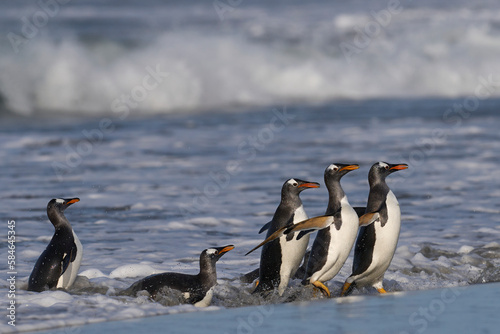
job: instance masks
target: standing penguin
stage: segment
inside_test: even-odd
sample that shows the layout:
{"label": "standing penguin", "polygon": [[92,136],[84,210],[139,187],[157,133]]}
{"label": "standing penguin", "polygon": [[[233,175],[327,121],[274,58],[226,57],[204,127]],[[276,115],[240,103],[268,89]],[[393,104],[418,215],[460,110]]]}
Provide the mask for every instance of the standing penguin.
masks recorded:
{"label": "standing penguin", "polygon": [[370,190],[365,214],[374,214],[378,213],[379,217],[374,223],[361,228],[356,242],[352,273],[345,282],[342,291],[342,296],[350,294],[354,287],[373,286],[380,293],[386,293],[383,287],[383,278],[385,273],[391,262],[396,249],[399,236],[401,220],[400,208],[397,199],[386,183],[385,180],[387,176],[394,172],[408,168],[408,164],[389,164],[385,162],[377,162],[371,167],[368,177]]}
{"label": "standing penguin", "polygon": [[[309,240],[309,236],[299,239],[292,233],[286,236],[282,235],[277,239],[264,245],[261,255],[259,274],[259,282],[253,293],[269,291],[277,287],[279,295],[282,295],[288,285],[290,279],[296,272],[304,256]],[[267,237],[269,237],[282,228],[302,221],[307,219],[299,194],[304,190],[310,188],[318,188],[319,184],[314,182],[310,182],[297,179],[289,179],[283,185],[281,193],[281,201],[268,228]]]}
{"label": "standing penguin", "polygon": [[193,304],[198,307],[205,307],[210,305],[213,294],[213,288],[217,283],[216,262],[226,253],[235,247],[232,245],[221,247],[217,247],[205,249],[200,255],[200,272],[196,275],[191,275],[179,273],[174,273],[170,272],[152,275],[138,281],[133,284],[127,289],[119,294],[135,294],[143,289],[149,292],[153,300],[161,288],[166,287],[177,290],[183,293],[187,303]]}
{"label": "standing penguin", "polygon": [[72,286],[76,278],[80,265],[83,253],[82,245],[73,230],[68,220],[64,215],[64,210],[73,204],[80,201],[77,197],[70,199],[52,199],[47,206],[47,214],[49,219],[55,228],[55,232],[49,244],[37,261],[29,278],[28,287],[28,291],[33,291],[40,292],[46,289],[59,288],[67,289]]}
{"label": "standing penguin", "polygon": [[367,225],[378,219],[378,213],[362,215],[358,218],[358,214],[350,205],[340,183],[340,179],[350,171],[358,169],[359,165],[351,164],[341,164],[337,163],[327,167],[324,176],[329,195],[328,207],[325,215],[312,218],[290,225],[285,226],[275,232],[251,251],[263,245],[266,245],[276,239],[297,231],[297,240],[319,229],[318,234],[314,242],[306,264],[304,284],[311,283],[322,291],[326,296],[330,296],[330,291],[323,283],[333,278],[342,267],[350,252],[355,241],[359,226]]}
{"label": "standing penguin", "polygon": [[312,246],[311,251],[307,265],[305,278],[303,284],[311,283],[322,291],[326,295],[330,298],[330,291],[323,283],[331,279],[339,272],[347,258],[354,244],[359,227],[359,221],[358,216],[349,203],[340,183],[340,179],[349,172],[360,167],[355,164],[341,164],[337,163],[329,165],[326,169],[324,175],[325,184],[328,190],[329,196],[328,206],[325,215],[333,218],[330,225],[323,229],[319,230]]}

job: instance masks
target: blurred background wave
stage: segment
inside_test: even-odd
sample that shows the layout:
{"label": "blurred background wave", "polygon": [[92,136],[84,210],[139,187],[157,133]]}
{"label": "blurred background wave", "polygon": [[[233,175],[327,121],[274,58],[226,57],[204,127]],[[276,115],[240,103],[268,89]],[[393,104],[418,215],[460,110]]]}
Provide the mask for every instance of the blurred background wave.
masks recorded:
{"label": "blurred background wave", "polygon": [[147,96],[134,111],[140,114],[233,108],[237,106],[259,106],[277,103],[322,103],[342,99],[403,98],[439,97],[452,98],[472,94],[479,83],[479,77],[500,72],[500,1],[383,1],[282,1],[225,0],[207,1],[171,1],[149,0],[144,1],[48,0],[39,2],[22,0],[0,2],[0,109],[2,113],[25,115],[57,113],[85,115],[113,113],[113,101],[132,92],[134,88],[141,85],[149,69],[158,69],[169,76],[156,88],[146,92]]}

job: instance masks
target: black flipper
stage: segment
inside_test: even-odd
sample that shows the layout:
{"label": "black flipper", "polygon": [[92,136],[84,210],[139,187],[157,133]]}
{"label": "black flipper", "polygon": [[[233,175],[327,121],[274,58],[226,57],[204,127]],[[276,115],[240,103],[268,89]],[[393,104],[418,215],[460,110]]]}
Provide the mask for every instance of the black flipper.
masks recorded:
{"label": "black flipper", "polygon": [[271,224],[271,221],[269,222],[264,225],[263,226],[259,231],[258,233],[260,234],[265,231],[268,230]]}
{"label": "black flipper", "polygon": [[310,229],[312,230],[306,230],[300,231],[298,235],[296,240],[299,240],[306,235],[315,231],[317,230],[314,229]]}
{"label": "black flipper", "polygon": [[75,243],[74,242],[71,250],[71,255],[70,262],[74,262],[75,258],[76,260],[77,252],[77,247]]}
{"label": "black flipper", "polygon": [[62,260],[62,270],[61,275],[63,275],[67,269],[71,262],[73,262],[76,258],[77,248],[75,243],[73,243],[73,245],[71,248],[70,253],[65,255]]}
{"label": "black flipper", "polygon": [[68,267],[71,261],[71,256],[72,258],[73,249],[72,251],[71,249],[70,254],[65,254],[62,260],[62,268],[61,275],[63,275]]}
{"label": "black flipper", "polygon": [[283,232],[284,235],[288,235],[295,226],[295,225],[292,224],[292,225],[286,228]]}

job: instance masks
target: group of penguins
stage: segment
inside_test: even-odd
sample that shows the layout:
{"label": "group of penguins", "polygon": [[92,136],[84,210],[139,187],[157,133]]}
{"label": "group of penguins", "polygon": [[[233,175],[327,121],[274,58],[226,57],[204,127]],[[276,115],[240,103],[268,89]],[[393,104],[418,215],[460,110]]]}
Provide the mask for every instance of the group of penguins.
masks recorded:
{"label": "group of penguins", "polygon": [[[266,239],[245,255],[247,255],[262,246],[260,266],[256,271],[256,287],[253,293],[267,294],[272,291],[277,291],[281,297],[291,279],[298,276],[304,285],[310,284],[330,298],[331,294],[325,283],[335,277],[344,264],[354,244],[355,248],[352,274],[345,280],[340,296],[349,295],[355,287],[373,287],[380,293],[386,293],[383,286],[383,277],[393,258],[399,236],[401,220],[399,204],[395,196],[386,183],[386,177],[394,172],[407,169],[408,164],[390,164],[382,161],[374,164],[368,174],[370,190],[366,207],[351,207],[340,183],[341,177],[360,167],[356,164],[333,163],[327,167],[324,174],[324,180],[329,196],[328,206],[324,215],[308,219],[299,195],[304,189],[320,187],[319,183],[290,178],[283,184],[280,203],[271,221],[263,226],[259,233],[267,230]],[[47,206],[47,216],[56,229],[53,237],[37,261],[29,278],[28,290],[37,292],[57,288],[67,289],[72,286],[77,276],[82,257],[82,246],[63,212],[71,205],[80,202],[78,198],[66,199],[52,199]],[[234,249],[233,245],[204,249],[200,256],[200,272],[196,275],[168,272],[149,276],[138,281],[119,294],[134,295],[145,289],[154,300],[164,287],[180,291],[187,302],[201,307],[210,305],[214,287],[217,283],[216,262],[227,252]],[[310,252],[306,253],[310,233],[318,231]],[[303,268],[298,269],[303,261]]]}

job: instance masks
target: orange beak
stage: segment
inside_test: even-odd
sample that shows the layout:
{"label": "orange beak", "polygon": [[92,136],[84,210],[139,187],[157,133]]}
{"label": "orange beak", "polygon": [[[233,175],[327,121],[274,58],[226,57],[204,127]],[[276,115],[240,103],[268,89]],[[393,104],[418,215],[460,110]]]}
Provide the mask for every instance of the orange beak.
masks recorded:
{"label": "orange beak", "polygon": [[346,170],[352,171],[353,170],[359,169],[359,165],[353,164],[354,165],[350,165],[342,167],[339,171]]}
{"label": "orange beak", "polygon": [[320,184],[315,182],[308,182],[310,183],[305,183],[298,186],[298,187],[315,188],[319,188],[320,186]]}
{"label": "orange beak", "polygon": [[79,198],[76,198],[72,199],[66,203],[66,205],[70,205],[78,202],[81,200]]}
{"label": "orange beak", "polygon": [[235,248],[233,245],[230,245],[226,246],[219,251],[219,254],[222,254],[227,252]]}
{"label": "orange beak", "polygon": [[404,170],[408,168],[408,165],[406,164],[400,164],[396,165],[390,168],[392,170]]}

